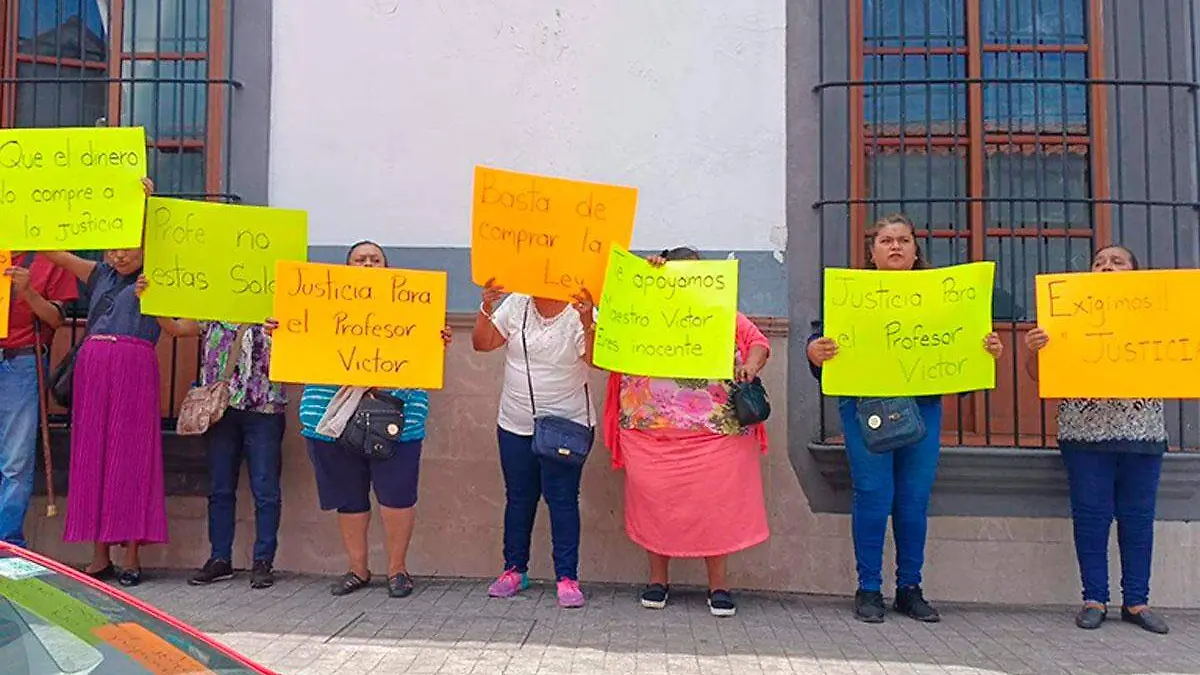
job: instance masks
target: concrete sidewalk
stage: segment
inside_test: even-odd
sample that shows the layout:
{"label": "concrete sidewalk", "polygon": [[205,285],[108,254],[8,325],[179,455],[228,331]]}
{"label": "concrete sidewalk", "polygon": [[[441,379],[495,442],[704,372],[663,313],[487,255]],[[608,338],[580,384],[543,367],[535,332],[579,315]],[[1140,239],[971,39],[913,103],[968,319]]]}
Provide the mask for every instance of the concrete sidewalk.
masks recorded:
{"label": "concrete sidewalk", "polygon": [[665,611],[644,610],[637,604],[637,588],[627,586],[583,585],[590,602],[584,610],[558,610],[552,585],[538,584],[516,600],[489,600],[482,580],[418,580],[416,594],[405,600],[391,600],[381,584],[346,598],[330,597],[327,578],[282,575],[275,589],[251,592],[246,575],[205,589],[186,586],[184,573],[153,576],[134,594],[208,633],[246,655],[287,675],[448,674],[562,675],[567,674],[730,674],[785,673],[834,675],[968,673],[1131,675],[1200,674],[1200,612],[1166,612],[1173,633],[1160,637],[1114,620],[1098,631],[1085,632],[1073,627],[1073,608],[1035,608],[938,605],[945,620],[929,626],[892,614],[882,627],[853,621],[849,599],[777,594],[740,594],[738,616],[719,620],[708,614],[703,591],[679,591]]}

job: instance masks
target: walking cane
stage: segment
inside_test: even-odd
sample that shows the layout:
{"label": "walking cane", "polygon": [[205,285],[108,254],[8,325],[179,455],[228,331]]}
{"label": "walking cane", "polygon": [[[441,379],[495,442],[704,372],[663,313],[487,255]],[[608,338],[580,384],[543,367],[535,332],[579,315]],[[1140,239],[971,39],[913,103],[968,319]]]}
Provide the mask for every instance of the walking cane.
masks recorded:
{"label": "walking cane", "polygon": [[55,494],[51,446],[47,407],[49,402],[46,381],[45,347],[42,341],[41,321],[35,321],[34,327],[36,335],[35,351],[39,401],[38,406],[40,418],[41,437],[45,471],[48,503],[46,509],[46,517],[51,518],[56,517],[58,513]]}

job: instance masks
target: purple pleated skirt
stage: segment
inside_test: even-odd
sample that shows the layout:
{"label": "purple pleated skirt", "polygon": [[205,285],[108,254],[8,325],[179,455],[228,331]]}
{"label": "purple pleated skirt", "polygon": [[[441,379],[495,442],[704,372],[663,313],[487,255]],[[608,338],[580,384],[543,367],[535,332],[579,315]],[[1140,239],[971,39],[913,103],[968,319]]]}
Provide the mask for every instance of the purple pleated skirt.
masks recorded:
{"label": "purple pleated skirt", "polygon": [[97,336],[88,338],[77,356],[74,378],[68,496],[64,541],[73,542],[125,543],[166,543],[168,539],[165,503],[158,364],[154,346],[145,340],[121,336]]}

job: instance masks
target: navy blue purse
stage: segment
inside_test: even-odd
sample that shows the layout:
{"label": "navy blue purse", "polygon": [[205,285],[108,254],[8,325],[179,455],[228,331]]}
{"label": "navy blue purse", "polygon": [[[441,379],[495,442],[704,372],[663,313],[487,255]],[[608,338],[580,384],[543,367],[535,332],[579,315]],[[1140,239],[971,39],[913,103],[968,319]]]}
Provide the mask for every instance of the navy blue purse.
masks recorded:
{"label": "navy blue purse", "polygon": [[866,447],[872,453],[881,454],[893,451],[913,444],[924,438],[927,432],[921,412],[914,398],[908,397],[899,398],[858,398],[856,415]]}
{"label": "navy blue purse", "polygon": [[590,395],[587,384],[583,385],[587,402],[587,414],[588,424],[584,425],[563,417],[552,415],[537,415],[526,337],[526,329],[530,303],[526,303],[521,335],[534,427],[532,449],[535,455],[574,466],[582,466],[586,461],[594,442],[594,429],[592,425]]}

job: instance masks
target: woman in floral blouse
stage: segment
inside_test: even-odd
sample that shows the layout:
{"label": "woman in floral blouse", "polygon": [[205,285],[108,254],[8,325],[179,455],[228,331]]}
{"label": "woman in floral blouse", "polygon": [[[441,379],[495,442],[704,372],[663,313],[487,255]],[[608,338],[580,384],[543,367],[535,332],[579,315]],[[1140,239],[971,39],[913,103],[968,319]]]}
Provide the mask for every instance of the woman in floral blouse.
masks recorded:
{"label": "woman in floral blouse", "polygon": [[[766,435],[763,426],[742,427],[731,413],[728,381],[655,379],[614,373],[609,380],[604,429],[606,443],[612,452],[613,466],[625,468],[625,519],[628,536],[648,552],[650,580],[641,597],[641,605],[652,610],[665,608],[669,594],[668,569],[670,558],[705,558],[709,583],[708,602],[712,615],[733,616],[737,609],[726,582],[727,555],[762,543],[769,537],[758,454],[766,451]],[[769,342],[747,316],[737,314],[735,368],[738,381],[753,381],[769,359]],[[671,260],[699,260],[698,251],[680,247],[649,259],[657,267]]]}
{"label": "woman in floral blouse", "polygon": [[[201,353],[200,386],[219,381],[233,350],[235,340],[241,340],[240,356],[230,375],[230,404],[224,415],[207,431],[207,460],[210,479],[208,514],[211,554],[209,560],[189,580],[190,585],[204,585],[233,578],[232,553],[235,527],[237,486],[243,460],[247,463],[251,492],[255,501],[255,540],[250,585],[254,590],[274,586],[273,565],[281,516],[282,441],[286,426],[287,397],[281,385],[270,381],[269,374],[271,338],[261,326],[162,318],[158,322],[167,333],[176,337],[199,337]],[[137,280],[139,294],[149,285],[144,276]]]}

